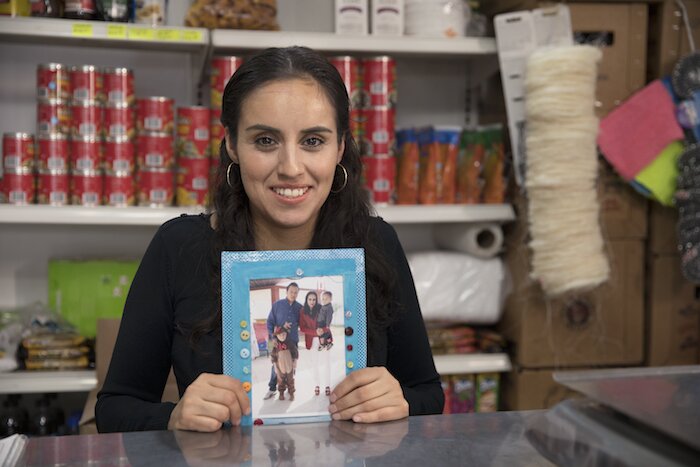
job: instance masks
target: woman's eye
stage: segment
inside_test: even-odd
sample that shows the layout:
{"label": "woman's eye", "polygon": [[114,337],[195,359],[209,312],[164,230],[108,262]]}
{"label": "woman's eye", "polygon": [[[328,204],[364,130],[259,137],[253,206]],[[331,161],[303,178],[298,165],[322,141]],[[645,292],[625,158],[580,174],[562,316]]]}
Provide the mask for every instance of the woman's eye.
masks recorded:
{"label": "woman's eye", "polygon": [[312,147],[316,147],[321,145],[325,142],[323,140],[317,137],[310,137],[304,140],[304,145],[307,146]]}
{"label": "woman's eye", "polygon": [[266,136],[263,136],[256,138],[255,143],[260,146],[267,147],[267,146],[271,146],[276,142],[271,138]]}

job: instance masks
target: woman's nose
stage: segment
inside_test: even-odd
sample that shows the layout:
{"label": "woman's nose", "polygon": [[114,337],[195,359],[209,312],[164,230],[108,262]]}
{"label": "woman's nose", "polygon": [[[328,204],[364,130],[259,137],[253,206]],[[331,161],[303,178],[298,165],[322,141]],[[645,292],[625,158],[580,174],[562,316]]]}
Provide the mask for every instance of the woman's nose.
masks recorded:
{"label": "woman's nose", "polygon": [[280,150],[278,166],[277,170],[279,175],[289,178],[294,178],[300,175],[303,171],[303,164],[301,159],[301,155],[295,145],[283,144]]}

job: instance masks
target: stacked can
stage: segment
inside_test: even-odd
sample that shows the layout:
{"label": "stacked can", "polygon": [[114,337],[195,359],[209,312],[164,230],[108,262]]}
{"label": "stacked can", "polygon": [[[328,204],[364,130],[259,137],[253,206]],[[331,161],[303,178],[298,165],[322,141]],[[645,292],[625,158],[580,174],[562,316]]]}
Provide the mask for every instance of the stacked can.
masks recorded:
{"label": "stacked can", "polygon": [[103,204],[118,207],[135,205],[135,194],[134,177],[136,162],[134,142],[136,137],[135,111],[134,75],[132,70],[127,68],[108,68],[103,71],[104,94],[105,98],[104,125],[104,183]]}
{"label": "stacked can", "polygon": [[2,160],[3,176],[0,182],[0,202],[22,205],[33,203],[36,194],[34,173],[35,165],[35,143],[33,134],[18,132],[3,133],[2,150],[3,156]]}
{"label": "stacked can", "polygon": [[346,87],[350,101],[350,129],[354,139],[359,146],[364,138],[364,117],[362,110],[365,105],[363,82],[362,65],[360,60],[351,56],[336,56],[329,59],[338,71]]}
{"label": "stacked can", "polygon": [[207,206],[210,169],[211,164],[209,131],[210,123],[210,111],[209,107],[192,106],[177,108],[177,130],[176,135],[177,161],[178,165],[176,173],[176,202],[178,206],[198,206],[202,207]]}
{"label": "stacked can", "polygon": [[174,194],[174,187],[173,168],[175,163],[173,134],[174,126],[174,100],[166,97],[147,97],[137,99],[137,149],[136,153],[137,165],[137,197],[139,206],[148,206],[159,207],[172,205]]}
{"label": "stacked can", "polygon": [[236,56],[218,56],[211,59],[211,73],[210,86],[211,90],[210,105],[211,109],[210,116],[210,130],[211,146],[210,151],[212,159],[211,168],[213,172],[219,166],[220,146],[224,136],[224,129],[221,123],[222,97],[226,86],[229,80],[236,70],[241,66],[243,61],[242,57]]}
{"label": "stacked can", "polygon": [[394,59],[387,56],[364,59],[363,85],[364,107],[362,111],[364,122],[364,135],[360,146],[363,158],[365,184],[369,191],[373,202],[379,204],[392,203],[394,198],[396,172],[395,139],[396,72]]}

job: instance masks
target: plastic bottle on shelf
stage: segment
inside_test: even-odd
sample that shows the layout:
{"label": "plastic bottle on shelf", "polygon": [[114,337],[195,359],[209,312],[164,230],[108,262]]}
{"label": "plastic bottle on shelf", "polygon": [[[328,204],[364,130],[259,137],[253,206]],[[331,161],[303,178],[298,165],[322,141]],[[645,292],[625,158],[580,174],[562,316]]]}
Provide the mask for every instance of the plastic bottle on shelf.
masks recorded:
{"label": "plastic bottle on shelf", "polygon": [[130,17],[130,8],[133,8],[132,0],[96,0],[97,8],[100,19],[113,22],[128,22]]}
{"label": "plastic bottle on shelf", "polygon": [[33,413],[32,418],[31,429],[33,434],[39,436],[48,436],[56,433],[56,422],[48,395],[44,395],[36,401],[36,407]]}
{"label": "plastic bottle on shelf", "polygon": [[97,19],[97,13],[96,0],[65,0],[65,4],[64,17],[68,19],[91,20]]}
{"label": "plastic bottle on shelf", "polygon": [[3,410],[1,415],[0,413],[0,437],[4,437],[20,433],[25,433],[27,425],[27,411],[20,407],[19,403],[20,399],[20,395],[9,395],[3,404]]}
{"label": "plastic bottle on shelf", "polygon": [[61,17],[63,14],[63,0],[31,0],[31,16],[46,17]]}

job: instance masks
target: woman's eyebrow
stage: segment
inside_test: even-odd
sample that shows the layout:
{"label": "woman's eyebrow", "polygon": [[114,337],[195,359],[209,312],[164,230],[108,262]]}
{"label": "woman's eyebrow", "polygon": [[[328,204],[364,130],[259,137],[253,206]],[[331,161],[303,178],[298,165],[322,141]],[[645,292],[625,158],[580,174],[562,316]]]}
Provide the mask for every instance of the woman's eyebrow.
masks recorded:
{"label": "woman's eyebrow", "polygon": [[301,130],[301,133],[307,134],[310,133],[331,133],[334,131],[326,127],[320,126],[316,126],[314,127],[313,127]]}
{"label": "woman's eyebrow", "polygon": [[261,124],[255,124],[245,129],[245,131],[265,131],[275,133],[280,133],[280,130],[276,128]]}

